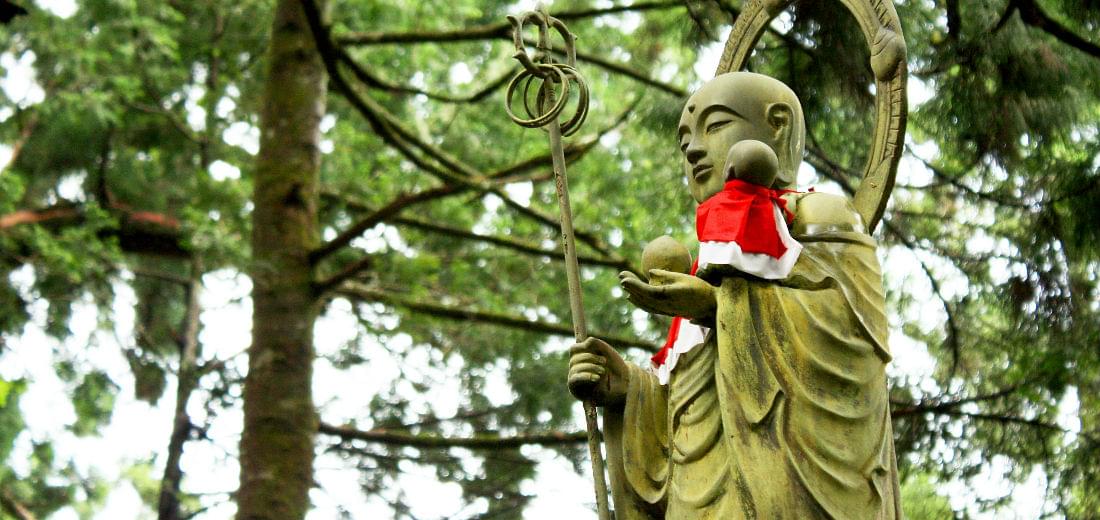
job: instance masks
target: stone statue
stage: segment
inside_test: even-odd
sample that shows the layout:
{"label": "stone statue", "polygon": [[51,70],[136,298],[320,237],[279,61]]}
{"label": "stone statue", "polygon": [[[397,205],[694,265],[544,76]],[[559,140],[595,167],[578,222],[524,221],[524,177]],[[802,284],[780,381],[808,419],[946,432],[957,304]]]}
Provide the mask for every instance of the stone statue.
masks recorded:
{"label": "stone statue", "polygon": [[687,274],[685,248],[665,236],[645,251],[646,281],[626,271],[619,276],[630,301],[649,312],[680,317],[697,331],[699,342],[674,348],[661,378],[651,370],[625,362],[611,346],[593,337],[574,346],[571,352],[568,386],[576,398],[591,399],[604,408],[604,428],[616,519],[893,519],[901,517],[885,370],[890,358],[881,276],[874,245],[863,219],[845,196],[791,191],[801,159],[805,132],[800,102],[785,84],[765,76],[741,71],[718,75],[688,99],[680,120],[679,135],[690,194],[700,204],[734,187],[772,194],[776,218],[767,222],[795,259],[778,271],[757,272],[731,263],[700,262],[694,274]]}

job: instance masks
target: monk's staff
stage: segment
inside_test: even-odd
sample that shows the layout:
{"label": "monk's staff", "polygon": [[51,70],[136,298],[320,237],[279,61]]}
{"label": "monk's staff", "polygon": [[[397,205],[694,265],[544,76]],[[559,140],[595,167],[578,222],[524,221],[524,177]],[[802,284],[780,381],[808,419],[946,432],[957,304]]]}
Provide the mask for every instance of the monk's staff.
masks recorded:
{"label": "monk's staff", "polygon": [[[570,305],[576,342],[581,342],[588,338],[583,310],[579,272],[568,192],[562,137],[572,135],[585,120],[588,108],[588,90],[584,80],[575,67],[574,36],[561,21],[548,15],[545,10],[507,17],[514,27],[515,58],[524,66],[508,86],[505,108],[514,122],[528,128],[542,128],[548,132],[558,201]],[[610,520],[604,462],[600,444],[601,440],[595,404],[586,399],[583,404],[588,436],[588,445],[594,477],[597,509],[600,520]],[[563,39],[567,63],[558,63],[552,60],[549,38],[549,28],[556,29]],[[527,55],[523,37],[523,26],[530,21],[540,29],[534,59]],[[563,124],[557,119],[570,99],[570,87],[577,86],[578,100],[575,114]],[[513,98],[516,92],[520,92],[526,117],[517,116],[512,110]],[[534,107],[532,105],[532,87],[538,85],[533,94]]]}

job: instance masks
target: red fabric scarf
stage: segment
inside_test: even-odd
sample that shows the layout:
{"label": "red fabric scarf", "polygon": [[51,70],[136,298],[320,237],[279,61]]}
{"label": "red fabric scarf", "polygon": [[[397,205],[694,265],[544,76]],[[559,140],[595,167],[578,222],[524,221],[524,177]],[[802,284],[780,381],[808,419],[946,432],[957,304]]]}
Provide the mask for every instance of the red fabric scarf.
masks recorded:
{"label": "red fabric scarf", "polygon": [[776,224],[772,201],[778,204],[789,223],[794,215],[786,208],[786,202],[781,196],[794,190],[776,190],[735,179],[726,183],[723,190],[700,204],[697,209],[697,237],[700,242],[736,242],[744,253],[766,254],[774,258],[781,258],[787,249],[776,232]]}

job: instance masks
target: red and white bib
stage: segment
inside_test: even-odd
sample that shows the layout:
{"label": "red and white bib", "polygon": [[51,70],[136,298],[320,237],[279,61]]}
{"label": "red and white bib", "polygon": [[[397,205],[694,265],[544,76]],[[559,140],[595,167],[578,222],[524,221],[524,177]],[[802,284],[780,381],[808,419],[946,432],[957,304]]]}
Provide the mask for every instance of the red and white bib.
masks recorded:
{"label": "red and white bib", "polygon": [[[775,190],[736,179],[726,183],[724,189],[698,206],[696,223],[697,235],[700,244],[699,253],[690,273],[694,275],[700,269],[712,264],[729,265],[742,272],[766,279],[782,279],[788,276],[802,249],[802,245],[792,238],[788,229],[788,223],[794,216],[786,207],[786,201],[780,197],[791,190]],[[652,357],[653,369],[661,384],[667,384],[679,357],[703,342],[709,330],[676,316],[670,328],[668,339],[660,351]]]}

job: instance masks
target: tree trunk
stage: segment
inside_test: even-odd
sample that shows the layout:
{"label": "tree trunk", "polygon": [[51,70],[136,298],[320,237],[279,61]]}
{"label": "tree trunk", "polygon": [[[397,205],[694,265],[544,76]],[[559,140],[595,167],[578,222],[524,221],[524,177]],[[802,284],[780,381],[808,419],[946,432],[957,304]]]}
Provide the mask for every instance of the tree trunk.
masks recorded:
{"label": "tree trunk", "polygon": [[318,244],[317,204],[320,157],[319,124],[324,112],[326,75],[298,0],[280,0],[276,9],[270,44],[269,71],[261,116],[261,143],[255,171],[251,274],[253,285],[253,342],[249,351],[249,368],[244,389],[244,427],[240,447],[240,488],[238,498],[238,519],[302,519],[309,507],[308,493],[312,483],[313,437],[318,425],[311,394],[313,352],[312,331],[319,304],[313,293],[309,254]]}

